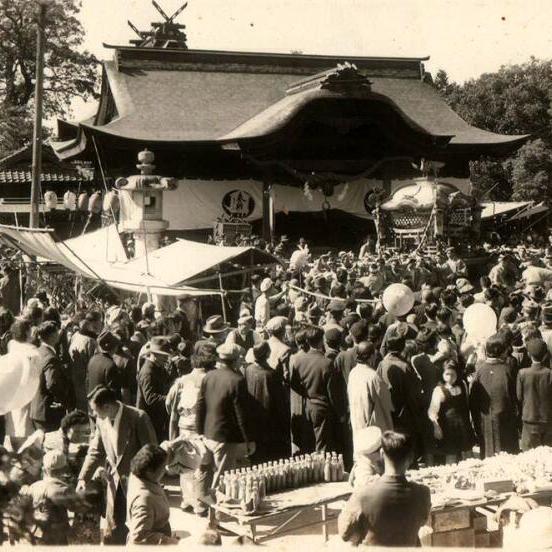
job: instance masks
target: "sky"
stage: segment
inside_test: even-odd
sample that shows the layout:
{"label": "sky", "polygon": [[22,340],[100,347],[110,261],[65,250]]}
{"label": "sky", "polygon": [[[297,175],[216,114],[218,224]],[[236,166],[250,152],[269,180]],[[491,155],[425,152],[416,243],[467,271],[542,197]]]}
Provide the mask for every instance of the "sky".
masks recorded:
{"label": "sky", "polygon": [[[433,74],[442,67],[457,82],[497,70],[501,65],[526,61],[532,56],[543,59],[552,58],[552,0],[188,0],[188,6],[176,20],[186,25],[189,49],[200,49],[276,52],[300,51],[306,54],[324,54],[369,56],[410,57],[431,56],[425,67]],[[85,47],[101,59],[109,59],[113,52],[102,47],[102,43],[121,45],[136,37],[127,24],[128,18],[141,30],[148,30],[150,21],[160,21],[161,17],[149,0],[83,0],[80,18],[86,33]],[[81,119],[94,112],[94,106],[77,100],[73,107],[74,119]],[[185,0],[156,0],[170,16]]]}

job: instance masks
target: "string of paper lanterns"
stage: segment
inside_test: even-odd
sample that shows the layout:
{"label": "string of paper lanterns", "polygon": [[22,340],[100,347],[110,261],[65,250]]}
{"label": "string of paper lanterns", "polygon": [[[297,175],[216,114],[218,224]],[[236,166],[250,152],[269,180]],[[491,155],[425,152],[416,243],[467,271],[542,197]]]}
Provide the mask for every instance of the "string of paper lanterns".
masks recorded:
{"label": "string of paper lanterns", "polygon": [[[95,192],[90,195],[86,192],[82,192],[78,195],[74,192],[68,189],[63,196],[63,209],[67,211],[76,211],[87,212],[91,214],[101,214],[102,210],[106,214],[117,214],[120,208],[120,204],[118,194],[114,191],[110,191],[103,195],[101,192]],[[44,193],[44,202],[45,210],[49,211],[57,209],[58,201],[58,195],[53,191],[49,190]]]}

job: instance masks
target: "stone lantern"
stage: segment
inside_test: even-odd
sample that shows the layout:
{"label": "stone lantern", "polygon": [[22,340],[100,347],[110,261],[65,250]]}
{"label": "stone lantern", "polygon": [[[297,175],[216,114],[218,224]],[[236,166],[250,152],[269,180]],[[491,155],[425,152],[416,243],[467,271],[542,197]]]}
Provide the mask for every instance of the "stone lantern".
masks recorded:
{"label": "stone lantern", "polygon": [[120,232],[133,232],[135,244],[135,258],[140,257],[160,247],[161,234],[169,227],[169,222],[163,219],[163,192],[176,189],[177,185],[176,179],[152,174],[155,168],[153,152],[146,149],[138,154],[138,158],[140,174],[125,178],[121,177],[116,180],[115,185],[119,192],[120,210]]}

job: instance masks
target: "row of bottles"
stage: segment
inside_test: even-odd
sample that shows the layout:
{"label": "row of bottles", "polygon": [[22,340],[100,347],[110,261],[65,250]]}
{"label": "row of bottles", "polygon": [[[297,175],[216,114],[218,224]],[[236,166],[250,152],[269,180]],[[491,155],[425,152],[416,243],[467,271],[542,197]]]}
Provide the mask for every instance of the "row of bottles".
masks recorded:
{"label": "row of bottles", "polygon": [[265,463],[248,468],[226,471],[219,482],[219,490],[230,499],[248,503],[251,499],[258,495],[257,503],[261,502],[267,494],[323,482],[329,482],[342,481],[344,477],[344,467],[343,456],[332,453],[313,453]]}

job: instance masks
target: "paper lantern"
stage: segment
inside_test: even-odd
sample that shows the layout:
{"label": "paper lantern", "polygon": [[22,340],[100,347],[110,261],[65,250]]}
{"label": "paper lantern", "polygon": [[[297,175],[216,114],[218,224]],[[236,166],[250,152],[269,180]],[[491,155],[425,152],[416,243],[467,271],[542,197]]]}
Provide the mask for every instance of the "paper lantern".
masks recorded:
{"label": "paper lantern", "polygon": [[497,316],[493,309],[488,305],[480,303],[476,303],[469,306],[465,311],[463,317],[463,324],[467,335],[474,340],[484,340],[496,333],[497,325]]}
{"label": "paper lantern", "polygon": [[113,191],[109,191],[104,197],[103,202],[103,211],[109,213],[113,212],[115,215],[119,210],[119,198],[117,194]]}
{"label": "paper lantern", "polygon": [[71,211],[75,211],[77,206],[77,197],[75,193],[71,191],[67,190],[69,191],[66,191],[63,197],[64,208]]}
{"label": "paper lantern", "polygon": [[396,316],[402,316],[408,313],[412,308],[414,304],[414,295],[412,291],[407,285],[396,283],[387,287],[383,294],[382,301],[387,312]]}
{"label": "paper lantern", "polygon": [[4,415],[7,413],[25,406],[33,399],[38,389],[40,381],[40,369],[29,359],[19,354],[14,353],[10,353],[0,357],[0,387],[2,391],[0,398],[0,415]]}
{"label": "paper lantern", "polygon": [[101,213],[102,207],[102,197],[100,193],[98,192],[94,192],[90,197],[88,208],[89,213],[97,214]]}
{"label": "paper lantern", "polygon": [[82,211],[88,211],[89,201],[89,197],[87,192],[83,192],[78,196],[77,205],[79,210]]}
{"label": "paper lantern", "polygon": [[57,196],[55,192],[51,191],[46,191],[44,194],[44,202],[45,206],[48,211],[51,210],[56,209],[57,205]]}

